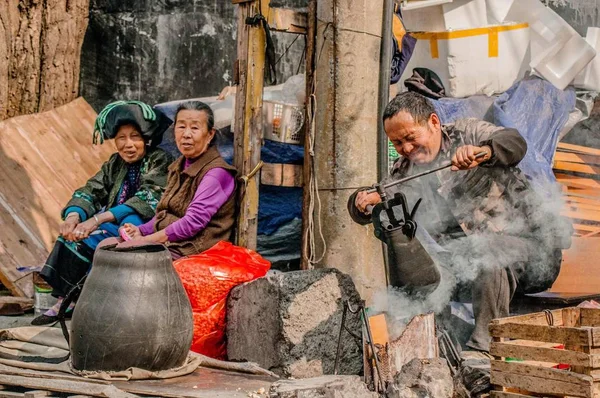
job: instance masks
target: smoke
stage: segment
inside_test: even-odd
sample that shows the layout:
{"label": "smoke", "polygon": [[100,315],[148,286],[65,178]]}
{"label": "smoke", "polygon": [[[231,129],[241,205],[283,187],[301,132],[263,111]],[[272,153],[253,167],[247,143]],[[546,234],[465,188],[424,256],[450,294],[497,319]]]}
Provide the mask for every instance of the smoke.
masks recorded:
{"label": "smoke", "polygon": [[[556,251],[569,246],[572,229],[568,220],[559,216],[564,203],[558,184],[552,181],[539,182],[533,185],[522,180],[507,177],[511,171],[495,168],[481,168],[465,172],[444,171],[414,181],[395,190],[405,193],[410,205],[414,205],[418,197],[423,197],[423,203],[417,214],[416,220],[419,226],[417,237],[441,271],[441,282],[437,289],[425,298],[410,297],[403,289],[391,288],[375,295],[372,309],[378,312],[386,312],[390,320],[390,334],[392,339],[398,338],[412,317],[429,312],[441,313],[459,292],[461,296],[469,296],[472,283],[481,283],[487,272],[503,268],[509,268],[519,281],[520,288],[527,292],[547,290],[557,276],[560,262],[555,259]],[[442,180],[442,189],[430,189]],[[471,189],[462,189],[466,184]],[[445,192],[445,187],[453,187]],[[467,234],[462,233],[462,229],[467,230]],[[410,174],[420,171],[414,170]]]}

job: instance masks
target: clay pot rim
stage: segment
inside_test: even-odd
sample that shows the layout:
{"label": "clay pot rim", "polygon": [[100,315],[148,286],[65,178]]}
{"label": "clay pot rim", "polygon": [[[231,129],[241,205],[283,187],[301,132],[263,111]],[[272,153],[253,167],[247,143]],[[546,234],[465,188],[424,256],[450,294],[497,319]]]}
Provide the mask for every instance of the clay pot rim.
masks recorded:
{"label": "clay pot rim", "polygon": [[165,251],[169,251],[164,245],[159,243],[141,242],[123,242],[121,243],[116,243],[102,246],[98,248],[98,250],[121,253],[137,253],[141,252],[146,253],[156,253]]}

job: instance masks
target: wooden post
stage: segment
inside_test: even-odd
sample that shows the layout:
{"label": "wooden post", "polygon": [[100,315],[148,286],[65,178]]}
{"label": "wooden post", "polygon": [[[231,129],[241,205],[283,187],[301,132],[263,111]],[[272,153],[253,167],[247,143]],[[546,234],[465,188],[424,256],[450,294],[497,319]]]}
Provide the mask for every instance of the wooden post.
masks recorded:
{"label": "wooden post", "polygon": [[[260,1],[256,0],[245,1],[233,0],[233,3],[238,4],[238,35],[236,68],[238,75],[238,82],[236,98],[234,152],[234,164],[240,176],[248,176],[254,171],[260,161],[262,134],[262,114],[266,35],[261,21],[255,25],[247,25],[247,17],[253,17],[262,11],[262,15],[268,15],[269,1],[265,0]],[[239,189],[239,214],[236,241],[237,245],[251,249],[256,249],[257,235],[258,213],[260,170]]]}
{"label": "wooden post", "polygon": [[[301,269],[305,270],[310,268],[309,260],[311,253],[310,249],[311,243],[310,226],[308,222],[309,218],[313,216],[310,209],[311,187],[310,183],[313,176],[313,168],[314,160],[311,154],[311,121],[315,111],[313,108],[312,95],[314,92],[315,53],[317,12],[317,0],[309,0],[307,29],[306,62],[306,87],[305,118],[306,122],[305,129],[304,154],[303,179],[304,184],[303,195],[302,224],[302,248]],[[312,110],[312,115],[308,113]]]}

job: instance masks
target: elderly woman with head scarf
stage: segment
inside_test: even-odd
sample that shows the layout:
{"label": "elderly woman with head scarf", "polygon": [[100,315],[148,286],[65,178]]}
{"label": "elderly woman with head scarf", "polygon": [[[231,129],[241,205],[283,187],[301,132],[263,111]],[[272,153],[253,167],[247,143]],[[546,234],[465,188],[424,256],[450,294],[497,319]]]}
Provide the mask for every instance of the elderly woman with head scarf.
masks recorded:
{"label": "elderly woman with head scarf", "polygon": [[235,218],[235,180],[236,170],[223,160],[213,142],[215,134],[213,112],[209,106],[199,101],[190,101],[179,106],[174,120],[174,131],[176,144],[182,156],[170,166],[166,190],[157,208],[157,215],[147,223],[138,227],[132,224],[125,224],[123,230],[134,240],[164,243],[172,253],[173,259],[203,252],[222,240],[230,240]]}
{"label": "elderly woman with head scarf", "polygon": [[94,133],[94,144],[113,138],[117,152],[106,161],[96,175],[90,178],[84,186],[76,190],[62,212],[63,222],[60,226],[60,235],[41,272],[41,276],[52,286],[54,296],[60,298],[56,305],[32,321],[35,326],[56,322],[62,298],[80,287],[90,269],[94,252],[98,244],[105,238],[118,236],[118,228],[124,224],[139,225],[152,218],[165,188],[169,164],[172,160],[167,153],[156,147],[162,140],[163,133],[172,123],[165,115],[146,104],[135,101],[121,101],[109,105],[101,111],[96,121]]}

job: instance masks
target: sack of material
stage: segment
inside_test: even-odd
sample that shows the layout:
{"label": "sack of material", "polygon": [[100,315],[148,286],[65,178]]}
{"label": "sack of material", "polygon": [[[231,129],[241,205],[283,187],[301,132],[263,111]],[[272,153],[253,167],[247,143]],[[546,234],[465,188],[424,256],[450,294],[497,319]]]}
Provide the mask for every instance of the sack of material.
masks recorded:
{"label": "sack of material", "polygon": [[270,267],[270,262],[263,258],[256,252],[222,241],[203,253],[183,258],[174,262],[174,267],[179,275],[190,300],[192,306],[194,321],[194,335],[191,350],[210,357],[220,359],[226,359],[226,345],[225,341],[226,325],[226,303],[229,292],[236,286],[256,279],[265,276]]}

